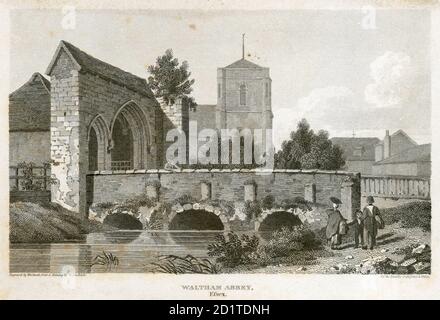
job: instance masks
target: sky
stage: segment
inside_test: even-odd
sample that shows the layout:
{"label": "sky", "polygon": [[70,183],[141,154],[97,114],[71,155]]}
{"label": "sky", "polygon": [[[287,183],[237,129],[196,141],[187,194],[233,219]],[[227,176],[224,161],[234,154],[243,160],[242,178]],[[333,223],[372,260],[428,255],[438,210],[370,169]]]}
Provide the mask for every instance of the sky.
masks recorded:
{"label": "sky", "polygon": [[383,137],[387,128],[392,132],[402,129],[419,143],[431,142],[430,59],[430,16],[427,10],[388,10],[370,11],[356,10],[230,11],[105,11],[75,11],[74,24],[70,10],[17,10],[11,12],[11,67],[10,86],[11,92],[27,81],[34,72],[44,73],[60,40],[66,40],[97,58],[144,78],[149,77],[146,68],[170,47],[180,61],[187,60],[195,82],[193,94],[198,104],[216,104],[216,73],[218,67],[223,67],[241,58],[241,34],[246,33],[246,54],[251,61],[269,68],[272,81],[272,108],[274,116],[274,137],[277,148],[302,118],[306,118],[314,130],[327,130],[331,136]]}

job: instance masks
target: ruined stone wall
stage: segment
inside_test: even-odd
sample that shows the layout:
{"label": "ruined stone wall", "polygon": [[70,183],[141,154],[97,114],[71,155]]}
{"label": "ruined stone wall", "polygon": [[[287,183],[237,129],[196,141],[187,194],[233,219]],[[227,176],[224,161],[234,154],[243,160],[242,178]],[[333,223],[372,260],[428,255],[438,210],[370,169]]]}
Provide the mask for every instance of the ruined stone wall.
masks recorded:
{"label": "ruined stone wall", "polygon": [[[162,121],[162,112],[155,100],[140,94],[124,86],[90,73],[79,71],[65,51],[61,51],[51,72],[51,144],[52,176],[58,181],[52,187],[52,201],[56,202],[73,211],[86,213],[87,204],[86,197],[87,190],[86,177],[88,170],[88,132],[94,118],[99,115],[107,135],[102,143],[107,143],[111,136],[111,125],[121,108],[128,103],[132,104],[145,121],[147,129],[144,136],[145,146],[140,152],[139,160],[134,167],[147,168],[156,168],[161,161],[162,150],[161,141],[161,127],[157,127]],[[110,169],[107,161],[105,169]],[[109,149],[103,148],[107,154]]]}
{"label": "ruined stone wall", "polygon": [[166,137],[168,132],[173,129],[181,129],[185,133],[187,142],[189,138],[189,107],[183,103],[182,99],[177,99],[174,104],[166,104],[162,99],[158,99],[161,109],[163,113],[162,130],[162,137],[161,135],[162,143],[162,164],[166,164],[166,151],[173,142],[167,142]]}
{"label": "ruined stone wall", "polygon": [[350,220],[355,209],[360,208],[360,177],[356,173],[311,170],[307,171],[293,170],[276,170],[269,174],[257,174],[257,170],[229,170],[184,170],[177,172],[162,170],[141,170],[134,172],[121,172],[117,174],[109,172],[94,172],[87,177],[94,182],[92,191],[93,197],[93,203],[120,202],[145,193],[148,185],[153,181],[159,181],[161,186],[159,190],[159,198],[164,201],[171,202],[183,195],[188,194],[197,199],[202,199],[202,191],[206,182],[211,184],[211,199],[230,201],[239,204],[245,202],[245,185],[252,183],[255,187],[255,199],[260,200],[268,195],[272,195],[277,203],[281,203],[284,199],[292,199],[298,196],[303,197],[310,201],[330,206],[329,197],[334,196],[342,199],[343,203],[341,210],[342,214]]}
{"label": "ruined stone wall", "polygon": [[[80,208],[81,198],[85,200],[85,193],[79,190],[85,190],[85,185],[80,178],[80,172],[84,172],[84,165],[80,161],[80,146],[84,151],[84,145],[79,144],[86,138],[86,128],[84,115],[80,116],[79,95],[79,75],[68,55],[64,51],[59,54],[58,60],[51,73],[51,161],[52,159],[51,172],[52,176],[56,179],[56,183],[52,187],[52,201],[58,203],[71,210],[79,212]],[[83,210],[85,210],[85,201],[83,201],[84,205]]]}
{"label": "ruined stone wall", "polygon": [[[160,154],[158,146],[161,140],[161,128],[157,127],[161,120],[161,113],[156,101],[142,95],[127,88],[89,73],[80,73],[79,80],[81,110],[84,118],[84,122],[88,128],[91,122],[98,114],[102,116],[110,134],[111,125],[117,113],[126,103],[131,101],[140,107],[146,118],[148,126],[148,136],[146,137],[149,147],[145,155],[145,168],[157,168],[160,163]],[[86,161],[88,155],[87,150],[82,155],[82,160]]]}

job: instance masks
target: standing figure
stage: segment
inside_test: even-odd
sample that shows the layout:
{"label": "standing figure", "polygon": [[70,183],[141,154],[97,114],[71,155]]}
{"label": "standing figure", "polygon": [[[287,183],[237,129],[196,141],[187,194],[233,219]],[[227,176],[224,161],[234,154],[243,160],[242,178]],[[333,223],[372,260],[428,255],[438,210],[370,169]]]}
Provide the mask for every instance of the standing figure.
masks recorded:
{"label": "standing figure", "polygon": [[356,218],[351,222],[349,224],[354,230],[354,236],[355,248],[359,248],[359,242],[361,246],[364,246],[364,228],[363,215],[363,211],[357,209],[356,214]]}
{"label": "standing figure", "polygon": [[377,230],[378,228],[382,229],[384,226],[384,222],[380,214],[379,208],[373,205],[375,199],[371,196],[367,196],[367,205],[363,210],[363,220],[364,226],[363,231],[364,239],[367,243],[361,248],[365,249],[369,248],[370,250],[373,249],[376,243]]}
{"label": "standing figure", "polygon": [[341,242],[340,228],[341,222],[344,222],[345,220],[342,215],[338,209],[341,202],[338,198],[332,197],[330,199],[333,205],[333,209],[329,209],[327,212],[328,214],[328,218],[326,230],[326,238],[330,243],[331,249],[338,249],[338,246]]}

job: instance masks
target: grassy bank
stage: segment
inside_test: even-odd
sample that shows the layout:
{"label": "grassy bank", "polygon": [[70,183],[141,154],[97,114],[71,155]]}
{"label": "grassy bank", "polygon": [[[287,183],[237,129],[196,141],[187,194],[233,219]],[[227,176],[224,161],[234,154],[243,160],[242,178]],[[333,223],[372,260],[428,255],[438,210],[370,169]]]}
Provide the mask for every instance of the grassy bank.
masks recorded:
{"label": "grassy bank", "polygon": [[10,243],[43,243],[72,241],[84,239],[85,235],[91,232],[97,232],[107,230],[110,228],[97,222],[90,221],[77,213],[72,212],[56,204],[47,204],[43,205],[34,203],[22,202],[10,203]]}
{"label": "grassy bank", "polygon": [[395,207],[382,209],[381,212],[383,218],[386,225],[389,225],[395,223],[399,223],[401,227],[406,228],[415,228],[419,227],[426,232],[431,230],[431,201],[415,201],[410,203],[405,204]]}

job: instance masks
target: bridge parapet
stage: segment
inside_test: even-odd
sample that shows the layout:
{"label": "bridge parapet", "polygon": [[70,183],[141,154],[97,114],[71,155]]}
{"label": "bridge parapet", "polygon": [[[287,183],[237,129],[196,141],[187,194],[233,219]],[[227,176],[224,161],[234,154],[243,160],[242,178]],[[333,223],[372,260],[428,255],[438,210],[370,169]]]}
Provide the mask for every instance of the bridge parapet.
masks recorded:
{"label": "bridge parapet", "polygon": [[331,205],[329,198],[333,196],[341,199],[343,203],[340,208],[341,212],[347,219],[351,220],[356,209],[360,209],[360,177],[358,173],[339,171],[305,170],[268,170],[248,169],[226,170],[196,170],[192,169],[184,170],[158,170],[101,171],[91,172],[87,177],[88,181],[87,198],[89,208],[92,204],[112,202],[122,203],[127,200],[146,194],[153,194],[157,201],[164,203],[174,203],[177,198],[187,195],[197,202],[208,201],[229,202],[233,203],[235,208],[239,208],[248,200],[249,192],[245,192],[250,180],[253,182],[252,196],[253,201],[262,201],[269,196],[273,197],[276,203],[280,204],[286,201],[291,201],[296,198],[302,198],[312,203],[326,207]]}

